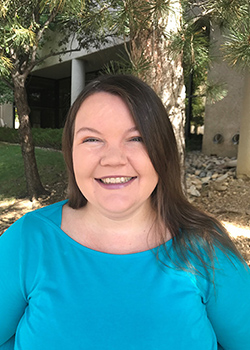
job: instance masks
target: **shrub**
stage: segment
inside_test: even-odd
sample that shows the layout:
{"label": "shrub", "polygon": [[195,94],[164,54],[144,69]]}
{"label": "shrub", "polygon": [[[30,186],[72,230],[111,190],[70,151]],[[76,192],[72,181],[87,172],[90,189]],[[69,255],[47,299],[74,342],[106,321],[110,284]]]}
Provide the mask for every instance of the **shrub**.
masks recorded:
{"label": "shrub", "polygon": [[[62,146],[61,140],[62,138],[62,130],[64,129],[49,129],[33,128],[32,131],[33,138],[35,146],[38,147],[51,148],[60,150]],[[12,143],[19,143],[19,135],[18,130],[11,128],[4,127],[0,127],[0,141],[2,141]]]}
{"label": "shrub", "polygon": [[62,133],[63,129],[56,129],[46,128],[48,129],[32,128],[32,133],[35,145],[36,146],[47,148],[52,148],[60,150],[62,146]]}
{"label": "shrub", "polygon": [[12,143],[19,143],[19,137],[18,130],[16,130],[12,128],[4,127],[0,127],[0,141],[2,141]]}

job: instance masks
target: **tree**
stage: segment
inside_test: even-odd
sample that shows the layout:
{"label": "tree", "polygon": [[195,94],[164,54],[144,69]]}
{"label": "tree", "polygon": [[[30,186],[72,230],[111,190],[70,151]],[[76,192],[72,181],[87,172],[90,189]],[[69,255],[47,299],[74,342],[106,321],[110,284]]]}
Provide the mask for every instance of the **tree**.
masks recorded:
{"label": "tree", "polygon": [[183,178],[184,176],[184,163],[185,141],[184,129],[185,123],[185,93],[184,78],[182,62],[182,52],[177,53],[174,57],[170,49],[172,41],[171,36],[180,30],[182,21],[182,9],[180,1],[171,0],[169,1],[147,1],[133,2],[135,8],[129,12],[130,42],[130,47],[131,59],[134,65],[146,62],[148,68],[139,72],[139,76],[145,80],[157,93],[161,98],[166,108],[174,129],[175,134],[177,141],[181,163],[183,167]]}
{"label": "tree", "polygon": [[[24,161],[25,174],[27,186],[27,192],[30,199],[37,198],[46,192],[40,180],[37,167],[29,119],[30,108],[28,104],[25,83],[28,76],[36,66],[50,56],[62,54],[66,52],[66,43],[70,36],[70,28],[69,23],[74,22],[74,27],[76,27],[78,15],[82,11],[83,1],[79,0],[7,0],[2,0],[0,4],[0,79],[4,80],[14,91],[14,98],[19,118],[20,125],[19,129],[22,154]],[[54,30],[64,33],[62,42],[46,56],[41,56],[41,50],[46,41],[46,35]],[[87,42],[82,40],[77,47],[68,49],[71,51],[80,49]]]}
{"label": "tree", "polygon": [[172,0],[138,0],[140,1],[129,0],[107,1],[97,0],[95,10],[84,16],[88,22],[94,24],[113,35],[123,38],[125,50],[130,63],[129,72],[138,76],[148,83],[162,99],[170,117],[176,135],[181,161],[184,166],[184,156],[185,140],[184,135],[185,113],[185,92],[183,71],[182,64],[182,52],[180,52],[173,57],[170,50],[171,38],[171,34],[178,32],[181,26],[182,16],[182,9],[180,1]]}

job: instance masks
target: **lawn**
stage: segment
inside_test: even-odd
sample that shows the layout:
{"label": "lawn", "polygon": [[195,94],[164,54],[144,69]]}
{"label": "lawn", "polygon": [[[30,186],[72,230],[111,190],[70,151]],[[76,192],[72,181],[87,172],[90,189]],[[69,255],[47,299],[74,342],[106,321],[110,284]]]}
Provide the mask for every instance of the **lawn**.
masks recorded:
{"label": "lawn", "polygon": [[[2,143],[0,141],[0,200],[7,200],[15,198],[22,198],[26,196],[26,185],[25,181],[23,159],[22,160],[21,150],[19,145],[13,145]],[[66,183],[66,174],[64,162],[61,152],[50,150],[36,148],[36,157],[41,180],[46,189],[50,190],[50,191],[60,183]]]}

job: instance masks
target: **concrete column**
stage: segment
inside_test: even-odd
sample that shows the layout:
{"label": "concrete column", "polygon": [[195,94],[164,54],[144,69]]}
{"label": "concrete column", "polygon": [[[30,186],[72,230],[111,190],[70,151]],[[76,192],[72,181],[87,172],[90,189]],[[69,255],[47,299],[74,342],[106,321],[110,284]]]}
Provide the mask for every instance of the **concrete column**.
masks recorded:
{"label": "concrete column", "polygon": [[13,112],[13,106],[11,103],[8,103],[0,105],[0,127],[5,126],[10,127],[8,128],[13,128],[13,117],[14,119]]}
{"label": "concrete column", "polygon": [[243,177],[243,178],[247,177],[250,178],[250,97],[249,99],[250,93],[250,71],[246,71],[245,80],[243,103],[242,113],[240,123],[240,135],[238,152],[237,165],[237,178]]}
{"label": "concrete column", "polygon": [[85,85],[85,64],[83,60],[78,59],[74,59],[72,60],[71,73],[71,104],[73,104],[73,103],[79,94],[81,92]]}

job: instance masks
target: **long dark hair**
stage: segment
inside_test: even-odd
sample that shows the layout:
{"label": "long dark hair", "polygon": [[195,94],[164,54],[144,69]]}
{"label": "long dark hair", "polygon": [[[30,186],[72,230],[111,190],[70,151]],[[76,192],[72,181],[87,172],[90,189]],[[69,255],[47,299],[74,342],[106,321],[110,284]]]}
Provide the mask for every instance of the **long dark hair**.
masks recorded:
{"label": "long dark hair", "polygon": [[[75,119],[80,106],[87,97],[98,92],[105,92],[119,96],[126,104],[142,137],[150,159],[159,177],[159,181],[151,197],[152,207],[157,214],[158,222],[163,221],[172,238],[173,245],[178,257],[174,263],[177,268],[195,271],[191,256],[198,260],[203,266],[206,272],[213,266],[214,246],[219,247],[228,257],[232,253],[242,259],[225,229],[216,219],[199,210],[189,203],[182,190],[180,165],[176,141],[172,127],[165,108],[157,94],[146,84],[138,78],[128,75],[110,75],[98,78],[85,87],[71,107],[65,125],[63,137],[63,152],[68,171],[68,186],[69,206],[76,209],[85,206],[87,202],[77,186],[73,170],[72,151]],[[162,243],[166,242],[165,231],[158,229],[157,233]]]}

